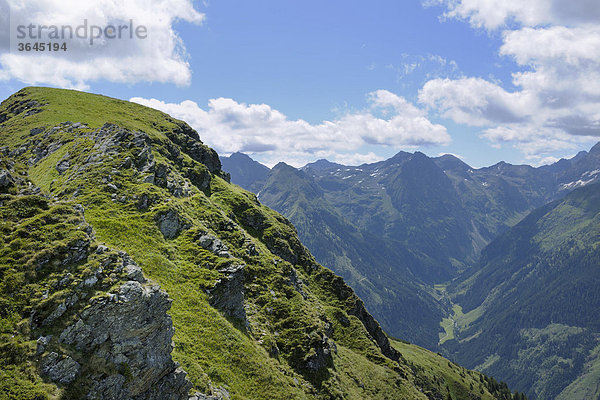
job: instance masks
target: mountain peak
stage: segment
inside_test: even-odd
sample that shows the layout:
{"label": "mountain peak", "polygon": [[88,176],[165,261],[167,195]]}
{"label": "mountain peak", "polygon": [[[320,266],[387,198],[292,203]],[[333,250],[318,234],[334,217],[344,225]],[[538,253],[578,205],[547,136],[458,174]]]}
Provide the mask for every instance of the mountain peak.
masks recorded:
{"label": "mountain peak", "polygon": [[301,170],[310,169],[321,171],[338,168],[343,167],[344,167],[344,165],[332,162],[326,159],[320,159],[314,162],[310,163],[309,163],[302,167]]}
{"label": "mountain peak", "polygon": [[451,154],[444,154],[444,155],[432,159],[442,170],[466,171],[472,168],[467,164],[459,158]]}
{"label": "mountain peak", "polygon": [[414,155],[411,153],[404,151],[399,151],[399,152],[394,155],[394,156],[389,159],[392,160],[405,160]]}
{"label": "mountain peak", "polygon": [[255,161],[248,155],[244,153],[240,152],[234,152],[228,157],[231,159],[248,160]]}
{"label": "mountain peak", "polygon": [[296,168],[282,161],[279,161],[272,169],[273,171],[278,170],[289,169],[293,169],[295,170]]}
{"label": "mountain peak", "polygon": [[261,184],[262,185],[266,179],[271,169],[254,160],[249,156],[240,152],[236,152],[227,157],[221,157],[222,166],[223,170],[231,174],[233,178],[232,182],[246,189],[257,193]]}

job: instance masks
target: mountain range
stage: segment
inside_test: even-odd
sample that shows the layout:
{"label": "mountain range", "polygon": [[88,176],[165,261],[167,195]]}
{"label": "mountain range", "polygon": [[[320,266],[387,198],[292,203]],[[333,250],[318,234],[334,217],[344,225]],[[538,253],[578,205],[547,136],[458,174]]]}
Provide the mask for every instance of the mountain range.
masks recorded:
{"label": "mountain range", "polygon": [[[20,90],[0,104],[0,354],[0,398],[25,400],[56,399],[165,400],[287,399],[523,399],[522,393],[511,393],[507,385],[481,373],[472,371],[408,342],[389,338],[345,280],[319,264],[300,240],[290,220],[262,204],[254,194],[230,183],[216,152],[201,142],[197,133],[184,122],[138,104],[76,91],[31,87]],[[323,191],[310,181],[304,200],[323,195]],[[279,169],[304,177],[308,174],[281,165]],[[432,279],[439,273],[434,270],[423,276]],[[401,272],[413,277],[414,267]],[[421,288],[420,284],[407,287],[407,292]],[[265,169],[245,169],[252,174]]]}
{"label": "mountain range", "polygon": [[[510,281],[512,269],[539,250],[528,241],[522,244],[523,249],[514,260],[510,258],[511,248],[504,248],[497,257],[505,263],[493,265],[504,273],[492,273],[486,257],[497,248],[499,240],[508,236],[517,244],[521,224],[537,211],[583,187],[593,187],[600,177],[600,143],[587,152],[583,151],[573,158],[537,168],[526,165],[513,165],[502,162],[486,168],[473,168],[453,155],[431,158],[419,152],[413,153],[401,152],[385,161],[357,166],[345,166],[321,160],[298,169],[280,162],[268,172],[263,167],[254,180],[251,173],[244,176],[245,182],[238,181],[233,171],[232,182],[244,185],[258,194],[260,201],[280,212],[296,226],[299,236],[320,263],[340,274],[365,302],[387,332],[459,360],[468,366],[496,374],[533,398],[552,399],[586,373],[584,365],[593,354],[594,339],[579,347],[576,366],[571,358],[564,358],[572,367],[570,373],[554,373],[552,361],[538,370],[518,367],[506,353],[526,346],[524,329],[544,329],[559,319],[550,319],[545,326],[542,322],[507,325],[506,329],[515,329],[510,337],[493,329],[509,308],[511,316],[518,315],[525,321],[534,320],[535,308],[528,307],[528,297],[534,292],[517,290],[514,282]],[[233,167],[247,171],[258,163],[247,157],[237,155],[222,157],[225,170],[234,171]],[[562,268],[555,268],[552,279],[569,281],[564,287],[577,288],[580,282]],[[583,304],[588,300],[577,290],[564,290],[564,301],[574,304]],[[500,302],[500,298],[483,296],[500,289],[512,292],[512,308]],[[492,335],[500,335],[504,353],[489,353]],[[592,329],[579,337],[594,338],[593,324],[567,324],[572,329]],[[582,309],[583,318],[588,322],[600,311],[597,305]],[[595,248],[594,237],[587,235],[585,244],[590,250]],[[559,227],[575,235],[567,225],[570,221],[567,217]],[[541,361],[531,356],[520,360],[520,364]],[[558,335],[568,346],[573,335]],[[593,388],[600,380],[599,375],[586,383]],[[571,251],[556,243],[555,253]],[[466,319],[460,313],[461,305],[471,313]],[[552,360],[559,353],[548,350],[546,359]],[[544,290],[541,286],[527,283],[531,289]],[[543,225],[533,228],[540,236]],[[593,214],[584,214],[594,223]],[[539,257],[555,257],[543,252]]]}

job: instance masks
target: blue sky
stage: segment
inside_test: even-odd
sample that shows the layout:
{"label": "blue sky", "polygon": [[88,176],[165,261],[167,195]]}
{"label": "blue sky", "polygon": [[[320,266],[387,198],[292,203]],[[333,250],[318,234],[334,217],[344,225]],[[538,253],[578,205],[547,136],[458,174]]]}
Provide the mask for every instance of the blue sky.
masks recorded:
{"label": "blue sky", "polygon": [[[12,54],[4,48],[0,58],[0,94],[2,98],[29,84],[76,88],[137,102],[158,108],[186,121],[199,131],[202,140],[224,154],[242,150],[268,166],[282,160],[297,166],[323,157],[351,165],[386,158],[401,150],[420,151],[432,156],[442,153],[455,153],[475,167],[501,162],[542,164],[589,149],[600,137],[600,89],[594,81],[600,73],[600,22],[593,1],[532,0],[526,10],[519,1],[509,0],[498,5],[488,0],[423,1],[243,1],[135,0],[115,9],[114,1],[100,0],[89,7],[70,11],[67,2],[32,0],[27,10],[16,10],[9,0],[11,19],[50,24],[48,10],[63,6],[73,24],[86,17],[101,22],[132,18],[150,27],[152,43],[127,43],[117,51],[107,46],[92,49],[98,57],[112,57],[110,66],[74,55],[58,56],[58,62],[30,54]],[[131,58],[123,62],[121,54],[131,54]]]}

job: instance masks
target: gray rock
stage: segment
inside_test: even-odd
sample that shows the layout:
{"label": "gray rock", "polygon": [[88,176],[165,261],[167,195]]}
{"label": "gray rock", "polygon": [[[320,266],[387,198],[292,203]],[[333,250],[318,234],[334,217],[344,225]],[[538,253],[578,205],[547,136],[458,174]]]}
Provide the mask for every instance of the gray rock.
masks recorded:
{"label": "gray rock", "polygon": [[192,386],[186,377],[187,373],[181,368],[177,368],[172,373],[165,376],[155,385],[149,390],[143,394],[133,398],[133,400],[173,400],[188,399],[188,393]]}
{"label": "gray rock", "polygon": [[167,212],[162,212],[156,215],[155,220],[157,222],[159,229],[165,238],[170,239],[177,237],[182,230],[183,230],[185,226],[183,222],[180,218],[176,211],[172,210],[168,210]]}
{"label": "gray rock", "polygon": [[244,286],[245,276],[245,265],[231,265],[218,271],[225,276],[216,282],[215,286],[210,292],[209,301],[211,305],[230,317],[242,322],[248,330],[251,327],[247,319],[244,302],[245,294]]}
{"label": "gray rock", "polygon": [[138,170],[145,171],[151,171],[154,166],[153,159],[154,159],[151,148],[150,146],[146,145],[139,153],[136,158],[136,166]]}
{"label": "gray rock", "polygon": [[231,396],[228,391],[224,388],[220,387],[221,388],[215,388],[211,386],[212,395],[208,395],[197,392],[193,395],[189,397],[189,400],[230,400]]}
{"label": "gray rock", "polygon": [[297,272],[293,267],[289,275],[289,284],[306,300],[307,298],[307,294],[305,293],[303,289],[304,285],[302,280],[298,277]]}
{"label": "gray rock", "polygon": [[79,300],[79,296],[77,294],[73,294],[69,296],[68,296],[66,300],[65,299],[65,304],[67,307],[67,309],[74,306]]}
{"label": "gray rock", "polygon": [[0,170],[0,190],[5,190],[13,186],[14,186],[14,179],[11,174],[7,171],[6,170],[2,170],[1,172]]}
{"label": "gray rock", "polygon": [[52,337],[53,336],[50,335],[46,336],[40,336],[37,340],[36,355],[39,355],[45,352],[45,347],[49,344]]}
{"label": "gray rock", "polygon": [[99,381],[96,381],[87,395],[87,399],[92,400],[113,400],[130,399],[126,389],[124,386],[126,379],[126,377],[120,374],[113,374]]}
{"label": "gray rock", "polygon": [[230,394],[225,388],[222,387],[218,388],[212,388],[213,394],[217,396],[217,398],[225,400],[229,400],[231,399],[231,395]]}
{"label": "gray rock", "polygon": [[89,253],[90,240],[85,240],[81,239],[74,242],[68,245],[65,257],[63,261],[63,265],[77,263],[86,259]]}
{"label": "gray rock", "polygon": [[64,384],[70,384],[77,376],[82,366],[69,356],[63,357],[59,356],[55,351],[42,358],[41,364],[41,372],[54,382]]}
{"label": "gray rock", "polygon": [[70,162],[67,160],[61,160],[55,167],[59,174],[62,174],[70,168]]}
{"label": "gray rock", "polygon": [[200,246],[218,256],[228,258],[232,258],[228,248],[221,240],[214,236],[208,233],[204,233],[199,237],[198,242]]}
{"label": "gray rock", "polygon": [[330,341],[327,336],[323,335],[321,342],[316,346],[314,346],[315,354],[305,360],[304,365],[305,368],[313,371],[317,371],[327,366],[332,363],[332,352],[334,351],[333,342]]}
{"label": "gray rock", "polygon": [[154,180],[154,184],[160,187],[167,187],[167,177],[169,173],[169,169],[168,169],[167,165],[160,163],[162,164],[157,164],[155,168]]}
{"label": "gray rock", "polygon": [[136,281],[141,283],[145,283],[146,279],[144,278],[143,273],[140,267],[136,264],[129,264],[124,267],[126,273],[129,280]]}
{"label": "gray rock", "polygon": [[57,307],[42,323],[43,326],[46,326],[52,324],[55,320],[59,318],[66,312],[67,308],[66,303],[62,303],[57,306]]}
{"label": "gray rock", "polygon": [[171,318],[167,313],[171,302],[167,295],[156,286],[145,286],[135,281],[129,281],[121,285],[117,293],[92,299],[89,306],[82,312],[76,323],[69,326],[61,333],[59,341],[85,352],[87,357],[93,356],[103,358],[114,365],[117,372],[123,364],[134,379],[125,379],[122,373],[116,372],[107,376],[97,377],[87,397],[89,399],[152,400],[187,400],[191,384],[185,377],[185,373],[171,358],[173,329]]}
{"label": "gray rock", "polygon": [[136,204],[136,208],[140,211],[147,211],[150,206],[152,202],[148,194],[144,193],[139,198]]}
{"label": "gray rock", "polygon": [[249,242],[246,247],[246,248],[248,255],[253,256],[258,256],[259,254],[258,250],[256,249],[256,245],[253,243]]}
{"label": "gray rock", "polygon": [[185,175],[190,181],[194,185],[198,188],[203,191],[210,187],[211,179],[211,175],[209,169],[197,168],[195,169],[188,169],[185,171]]}
{"label": "gray rock", "polygon": [[82,216],[84,216],[85,210],[83,206],[84,205],[79,204],[75,204],[73,207],[76,212]]}
{"label": "gray rock", "polygon": [[89,287],[93,286],[98,282],[98,278],[94,275],[84,280],[84,286]]}
{"label": "gray rock", "polygon": [[199,139],[199,134],[186,124],[182,122],[174,132],[166,132],[169,139],[182,148],[194,160],[205,165],[211,173],[218,173],[221,169],[221,163],[217,153],[212,149],[202,143]]}

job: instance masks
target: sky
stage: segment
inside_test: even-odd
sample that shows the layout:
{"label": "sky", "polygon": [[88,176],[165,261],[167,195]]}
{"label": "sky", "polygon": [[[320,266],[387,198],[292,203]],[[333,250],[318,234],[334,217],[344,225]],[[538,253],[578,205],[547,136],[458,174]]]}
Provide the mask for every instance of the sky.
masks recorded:
{"label": "sky", "polygon": [[[22,87],[32,85],[67,88],[103,94],[157,108],[189,123],[200,135],[201,140],[225,156],[238,150],[269,166],[281,161],[298,167],[321,158],[350,165],[387,159],[400,151],[421,151],[430,156],[452,153],[476,168],[506,161],[515,164],[543,165],[588,149],[600,140],[600,6],[597,0],[385,0],[361,1],[216,0],[204,1],[180,0],[75,0],[0,0],[0,97],[4,99]],[[67,44],[68,51],[18,51],[19,42],[39,42],[35,31],[42,26],[81,26],[86,20],[86,38],[50,37],[50,27],[38,32],[44,40]],[[124,25],[144,29],[134,36],[110,37],[105,28]],[[92,40],[92,24],[104,32]],[[18,27],[34,26],[24,37]]]}

